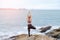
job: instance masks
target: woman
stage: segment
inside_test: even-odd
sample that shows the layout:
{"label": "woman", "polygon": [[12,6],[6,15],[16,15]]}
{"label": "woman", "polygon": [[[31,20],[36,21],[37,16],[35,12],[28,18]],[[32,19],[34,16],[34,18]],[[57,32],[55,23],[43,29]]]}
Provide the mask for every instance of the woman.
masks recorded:
{"label": "woman", "polygon": [[31,21],[32,23],[32,18],[30,12],[29,13],[27,16],[27,20],[28,26],[28,35],[30,38],[30,29],[36,29],[33,25],[32,27]]}

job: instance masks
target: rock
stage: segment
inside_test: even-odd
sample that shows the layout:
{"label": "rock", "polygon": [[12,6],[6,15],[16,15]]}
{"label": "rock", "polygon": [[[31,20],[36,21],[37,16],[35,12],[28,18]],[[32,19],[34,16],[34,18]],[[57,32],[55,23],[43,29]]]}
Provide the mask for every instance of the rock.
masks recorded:
{"label": "rock", "polygon": [[45,35],[31,35],[29,38],[27,34],[21,34],[23,35],[18,35],[15,40],[56,40],[54,38],[46,36],[47,35],[43,36]]}
{"label": "rock", "polygon": [[56,29],[55,29],[47,33],[46,34],[46,35],[56,38],[60,38],[60,28]]}
{"label": "rock", "polygon": [[30,36],[32,37],[28,37],[27,40],[35,40],[35,36]]}

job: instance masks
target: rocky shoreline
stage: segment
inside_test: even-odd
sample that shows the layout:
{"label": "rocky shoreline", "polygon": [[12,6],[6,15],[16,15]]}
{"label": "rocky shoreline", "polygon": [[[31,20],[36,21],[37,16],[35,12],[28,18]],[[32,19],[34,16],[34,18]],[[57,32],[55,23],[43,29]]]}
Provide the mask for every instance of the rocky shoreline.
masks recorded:
{"label": "rocky shoreline", "polygon": [[29,38],[27,34],[23,34],[15,36],[14,36],[4,40],[55,40],[57,39],[44,35],[39,35],[41,34],[37,35],[38,34],[34,35],[30,35],[32,36],[30,37]]}
{"label": "rocky shoreline", "polygon": [[36,34],[33,35],[33,33],[29,38],[27,34],[22,34],[10,37],[6,39],[2,39],[5,40],[60,40],[60,28],[56,29],[55,29],[51,31],[50,30],[47,34],[46,32],[46,35]]}

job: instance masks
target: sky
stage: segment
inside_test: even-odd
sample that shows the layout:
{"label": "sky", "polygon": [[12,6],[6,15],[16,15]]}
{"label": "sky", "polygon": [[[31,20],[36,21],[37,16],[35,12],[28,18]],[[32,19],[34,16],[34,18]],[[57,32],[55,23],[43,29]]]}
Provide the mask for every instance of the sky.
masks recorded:
{"label": "sky", "polygon": [[18,9],[20,8],[33,9],[60,9],[60,0],[0,0],[0,8],[14,8]]}

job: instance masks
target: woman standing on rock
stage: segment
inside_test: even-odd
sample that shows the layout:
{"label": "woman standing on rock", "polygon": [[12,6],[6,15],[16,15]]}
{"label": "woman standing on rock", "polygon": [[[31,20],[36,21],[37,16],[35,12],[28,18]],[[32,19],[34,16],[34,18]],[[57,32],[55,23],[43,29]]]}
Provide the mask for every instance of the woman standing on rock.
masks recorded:
{"label": "woman standing on rock", "polygon": [[32,25],[31,21],[32,23],[32,18],[30,10],[27,16],[27,20],[28,26],[28,35],[30,38],[30,29],[37,29]]}

